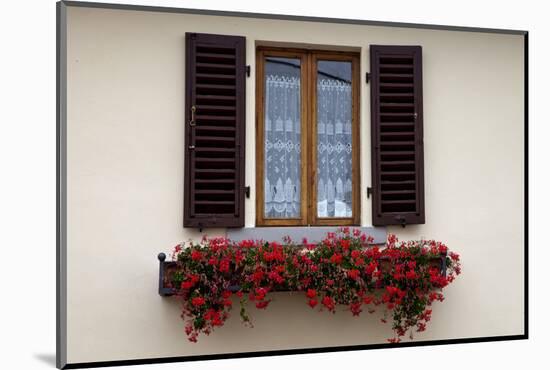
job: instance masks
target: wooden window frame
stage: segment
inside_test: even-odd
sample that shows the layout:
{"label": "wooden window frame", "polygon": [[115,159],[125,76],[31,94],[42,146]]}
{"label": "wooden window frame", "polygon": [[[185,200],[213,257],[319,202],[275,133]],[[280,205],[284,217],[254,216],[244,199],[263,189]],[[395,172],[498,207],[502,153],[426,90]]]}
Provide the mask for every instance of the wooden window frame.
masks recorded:
{"label": "wooden window frame", "polygon": [[[351,52],[258,46],[256,52],[256,226],[331,226],[360,225],[360,111],[360,52]],[[302,165],[301,182],[301,218],[266,218],[264,214],[264,150],[265,136],[264,115],[265,99],[264,62],[266,57],[283,57],[300,59],[301,63],[301,103],[301,161]],[[317,178],[317,124],[316,120],[317,110],[317,61],[349,61],[352,65],[352,217],[348,218],[332,217],[317,217],[317,194],[316,190]]]}

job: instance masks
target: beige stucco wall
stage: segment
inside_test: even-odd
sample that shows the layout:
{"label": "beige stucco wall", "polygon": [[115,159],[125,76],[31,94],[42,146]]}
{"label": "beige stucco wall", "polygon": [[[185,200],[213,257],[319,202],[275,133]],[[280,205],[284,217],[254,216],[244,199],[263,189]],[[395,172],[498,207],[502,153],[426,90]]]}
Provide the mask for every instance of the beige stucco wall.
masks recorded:
{"label": "beige stucco wall", "polygon": [[[523,206],[523,36],[318,23],[79,8],[68,8],[67,234],[68,304],[68,359],[69,363],[264,350],[379,343],[391,335],[390,326],[381,324],[377,315],[354,318],[348,311],[333,315],[311,311],[300,294],[278,293],[267,311],[251,310],[255,326],[252,330],[241,326],[237,313],[219,330],[195,344],[187,342],[177,302],[157,295],[158,264],[155,256],[183,240],[200,236],[197,231],[182,228],[183,180],[184,34],[189,31],[247,36],[247,59],[254,72],[254,45],[259,40],[361,47],[361,77],[368,69],[368,45],[373,44],[417,44],[423,47],[424,77],[426,225],[388,229],[403,238],[436,238],[444,241],[464,258],[463,275],[448,288],[445,302],[436,304],[428,331],[416,335],[416,340],[442,339],[523,334]],[[364,191],[370,182],[369,86],[361,83],[361,141],[362,225],[371,225],[370,203]],[[247,79],[247,156],[246,181],[252,188],[251,198],[246,200],[246,226],[254,226],[254,147],[254,77]]]}

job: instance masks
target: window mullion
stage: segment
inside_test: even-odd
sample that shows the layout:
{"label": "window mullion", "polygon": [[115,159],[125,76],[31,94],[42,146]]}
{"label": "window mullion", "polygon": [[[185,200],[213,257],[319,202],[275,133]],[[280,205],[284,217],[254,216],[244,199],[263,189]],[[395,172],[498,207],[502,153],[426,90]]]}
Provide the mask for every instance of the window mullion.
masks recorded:
{"label": "window mullion", "polygon": [[307,167],[308,195],[307,199],[308,203],[307,210],[307,221],[308,225],[315,225],[315,213],[316,209],[315,205],[316,191],[315,155],[316,141],[314,140],[314,136],[315,104],[314,102],[315,98],[315,67],[314,69],[315,59],[312,52],[307,52],[307,85],[308,93],[306,101],[308,114],[306,123],[307,127]]}

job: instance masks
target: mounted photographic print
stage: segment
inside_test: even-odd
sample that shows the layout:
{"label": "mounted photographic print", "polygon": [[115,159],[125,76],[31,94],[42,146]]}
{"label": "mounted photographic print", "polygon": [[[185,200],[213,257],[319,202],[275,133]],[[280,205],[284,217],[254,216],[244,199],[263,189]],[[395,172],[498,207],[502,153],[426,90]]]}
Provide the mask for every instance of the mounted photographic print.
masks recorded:
{"label": "mounted photographic print", "polygon": [[124,5],[64,1],[57,4],[58,34],[58,227],[57,366],[63,368],[121,365],[378,348],[399,352],[399,347],[527,338],[527,249],[526,230],[527,112],[527,31],[518,31]]}

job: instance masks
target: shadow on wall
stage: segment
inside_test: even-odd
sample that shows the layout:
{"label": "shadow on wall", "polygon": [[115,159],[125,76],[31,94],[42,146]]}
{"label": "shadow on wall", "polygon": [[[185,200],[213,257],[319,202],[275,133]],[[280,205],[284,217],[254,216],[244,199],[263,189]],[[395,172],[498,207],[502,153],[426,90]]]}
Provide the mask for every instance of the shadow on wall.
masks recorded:
{"label": "shadow on wall", "polygon": [[42,353],[43,354],[34,354],[34,358],[50,366],[55,367],[56,365],[56,356],[55,354],[47,353],[46,354]]}

